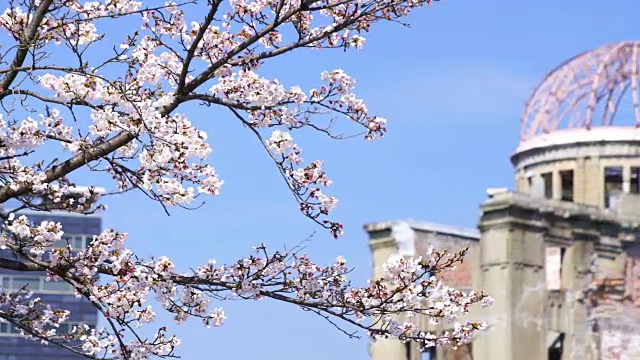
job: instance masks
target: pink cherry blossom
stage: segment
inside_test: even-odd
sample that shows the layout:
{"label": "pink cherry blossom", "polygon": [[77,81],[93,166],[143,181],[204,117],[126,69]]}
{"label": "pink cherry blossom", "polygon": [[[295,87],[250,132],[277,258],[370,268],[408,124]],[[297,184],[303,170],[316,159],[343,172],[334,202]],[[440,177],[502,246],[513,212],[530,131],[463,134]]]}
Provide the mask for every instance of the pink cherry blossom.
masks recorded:
{"label": "pink cherry blossom", "polygon": [[[413,10],[432,3],[428,0],[278,0],[193,0],[181,2],[114,0],[8,0],[0,11],[0,31],[14,42],[0,49],[0,103],[0,203],[17,202],[20,209],[66,211],[83,214],[104,210],[96,186],[106,187],[112,196],[138,190],[165,208],[195,204],[199,196],[214,196],[224,191],[224,177],[215,168],[216,149],[201,127],[207,116],[189,113],[189,104],[220,108],[245,128],[264,148],[304,215],[339,238],[344,226],[331,217],[339,202],[328,190],[332,182],[322,160],[306,158],[296,136],[302,128],[339,140],[330,124],[341,120],[368,141],[385,136],[387,119],[370,113],[364,101],[356,95],[356,80],[341,69],[330,69],[317,75],[317,85],[307,88],[266,76],[262,65],[287,53],[304,48],[356,51],[366,45],[366,35],[381,23],[400,21]],[[170,257],[144,258],[129,248],[126,233],[111,228],[94,237],[86,248],[54,247],[65,235],[61,224],[48,221],[37,223],[4,209],[0,247],[13,257],[0,259],[0,268],[22,271],[45,271],[48,281],[62,281],[72,286],[77,296],[90,300],[107,325],[97,329],[81,323],[65,333],[57,331],[70,318],[68,309],[54,309],[26,289],[0,289],[0,322],[10,322],[23,336],[57,345],[94,359],[145,359],[177,356],[180,342],[169,324],[158,325],[154,336],[139,337],[136,329],[143,324],[155,326],[159,312],[169,312],[177,324],[195,318],[206,327],[225,327],[224,300],[237,299],[249,300],[270,299],[311,311],[337,326],[355,328],[375,339],[391,336],[427,347],[469,342],[486,324],[459,320],[474,304],[489,306],[492,299],[482,292],[464,293],[444,285],[437,276],[460,262],[464,253],[428,251],[423,258],[390,257],[382,276],[361,287],[352,284],[346,259],[339,257],[330,265],[319,265],[298,249],[279,252],[260,244],[249,256],[224,266],[212,259],[187,273],[178,273]],[[433,323],[450,322],[452,331],[428,334],[407,316],[401,323],[399,314],[424,316]],[[79,171],[92,171],[97,181],[86,189],[77,188],[73,181]]]}

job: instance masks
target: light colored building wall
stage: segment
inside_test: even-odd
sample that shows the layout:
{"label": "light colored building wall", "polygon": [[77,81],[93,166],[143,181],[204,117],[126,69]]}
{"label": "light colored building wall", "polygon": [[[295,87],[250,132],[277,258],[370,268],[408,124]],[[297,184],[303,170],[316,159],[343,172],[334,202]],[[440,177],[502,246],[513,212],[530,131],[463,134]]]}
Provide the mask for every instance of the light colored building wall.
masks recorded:
{"label": "light colored building wall", "polygon": [[[536,198],[516,193],[506,193],[495,196],[483,205],[480,223],[480,261],[476,264],[474,288],[485,290],[497,300],[492,307],[474,311],[474,317],[489,321],[489,330],[474,341],[474,360],[504,359],[547,360],[547,349],[558,335],[564,335],[562,360],[600,359],[598,333],[593,330],[591,321],[596,314],[607,314],[609,304],[625,305],[615,299],[617,289],[609,290],[606,296],[599,295],[597,304],[591,302],[590,285],[615,287],[624,282],[627,244],[637,244],[635,235],[640,229],[639,217],[623,217],[609,210],[553,200]],[[560,247],[565,250],[561,262],[561,287],[552,289],[548,287],[544,249],[548,246]],[[591,265],[591,259],[595,256],[595,269]]]}
{"label": "light colored building wall", "polygon": [[488,292],[496,301],[490,308],[475,310],[473,316],[487,321],[490,328],[473,342],[473,359],[512,360],[510,359],[535,360],[543,358],[546,345],[544,317],[546,297],[545,288],[543,234],[535,229],[535,224],[528,224],[526,220],[508,215],[500,216],[507,209],[508,204],[494,203],[482,209],[485,218],[481,218],[480,225],[481,235],[479,251],[480,260],[475,269],[479,275],[473,287]]}
{"label": "light colored building wall", "polygon": [[[622,195],[611,209],[605,209],[605,167],[621,166],[623,170],[622,193],[631,193],[631,168],[640,166],[640,136],[637,140],[634,133],[614,128],[615,140],[607,141],[611,131],[598,129],[590,131],[585,142],[575,133],[566,132],[561,138],[533,139],[539,142],[536,146],[521,146],[512,158],[515,172],[515,192],[489,191],[490,199],[482,206],[478,232],[439,225],[409,221],[372,224],[364,228],[369,234],[374,260],[374,274],[378,274],[382,264],[394,251],[409,256],[421,255],[430,245],[454,251],[470,245],[466,262],[455,271],[443,276],[447,284],[462,290],[484,290],[497,300],[492,307],[484,309],[473,307],[468,319],[489,321],[489,329],[477,337],[470,347],[456,351],[445,348],[439,350],[435,360],[471,359],[476,360],[547,360],[550,346],[558,344],[562,351],[561,360],[588,360],[605,359],[599,348],[617,337],[633,342],[637,334],[628,334],[615,325],[599,332],[593,327],[595,319],[610,324],[612,316],[609,307],[626,309],[640,303],[640,287],[633,280],[633,274],[640,273],[640,203],[640,195]],[[420,354],[414,347],[409,349],[398,341],[388,340],[372,345],[371,352],[373,360],[419,360]],[[544,199],[544,192],[533,191],[530,178],[551,172],[554,182],[552,199]],[[561,201],[560,171],[574,170],[573,201]],[[597,291],[608,291],[598,304],[590,302],[594,293],[590,284],[596,284]],[[546,273],[552,267],[549,256],[555,253],[559,274]],[[445,330],[428,326],[423,318],[424,329],[432,331]],[[557,276],[556,285],[551,285],[550,276]],[[591,266],[594,255],[596,271]],[[623,355],[607,359],[623,359]]]}
{"label": "light colored building wall", "polygon": [[[372,254],[373,264],[373,278],[380,278],[383,274],[383,265],[391,255],[398,252],[398,245],[392,235],[391,228],[382,226],[378,227],[373,226],[369,226],[368,230],[370,234],[370,239],[369,243]],[[392,359],[405,360],[414,360],[407,358],[407,352],[405,344],[395,339],[390,338],[388,339],[380,339],[370,345],[370,355],[372,360],[388,360]]]}
{"label": "light colored building wall", "polygon": [[[468,229],[447,226],[431,223],[408,220],[406,221],[393,221],[369,224],[364,226],[365,231],[369,234],[369,242],[373,259],[373,273],[374,277],[382,276],[382,266],[392,254],[399,253],[406,256],[421,256],[432,246],[438,250],[444,250],[455,251],[469,248],[468,256],[473,256],[479,236],[477,231]],[[370,353],[372,360],[419,360],[424,358],[417,344],[404,344],[398,340],[384,339],[371,344]],[[445,283],[458,289],[471,290],[472,286],[472,267],[470,261],[466,261],[457,267],[455,271],[441,274]],[[464,346],[454,350],[448,346],[437,348],[436,354],[431,360],[471,360],[471,346]],[[447,329],[446,327],[430,325],[428,319],[420,318],[418,320],[424,330],[438,333]]]}

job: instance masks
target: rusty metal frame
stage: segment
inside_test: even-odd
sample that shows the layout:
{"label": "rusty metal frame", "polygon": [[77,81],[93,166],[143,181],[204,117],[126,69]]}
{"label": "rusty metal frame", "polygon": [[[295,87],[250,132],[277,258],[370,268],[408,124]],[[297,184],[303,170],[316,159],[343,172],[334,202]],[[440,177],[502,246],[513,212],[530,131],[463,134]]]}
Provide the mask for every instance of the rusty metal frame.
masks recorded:
{"label": "rusty metal frame", "polygon": [[640,96],[638,89],[640,41],[626,41],[620,43],[607,45],[577,55],[566,61],[546,75],[528,100],[521,121],[521,141],[525,141],[539,135],[566,128],[584,128],[589,129],[593,126],[611,126],[621,106],[627,106],[627,99],[621,104],[622,99],[631,91],[631,103],[636,127],[640,127]]}

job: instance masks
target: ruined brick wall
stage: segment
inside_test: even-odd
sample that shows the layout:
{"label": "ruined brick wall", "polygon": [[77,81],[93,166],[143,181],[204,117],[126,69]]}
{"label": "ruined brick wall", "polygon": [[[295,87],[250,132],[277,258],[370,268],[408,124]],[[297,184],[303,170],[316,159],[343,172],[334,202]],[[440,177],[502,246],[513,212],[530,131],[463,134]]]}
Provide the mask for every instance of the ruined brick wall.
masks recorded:
{"label": "ruined brick wall", "polygon": [[628,306],[621,310],[621,314],[607,319],[601,319],[597,322],[600,326],[600,360],[631,360],[640,359],[640,310]]}
{"label": "ruined brick wall", "polygon": [[[442,281],[447,285],[451,286],[459,290],[467,291],[472,290],[472,268],[471,259],[467,259],[461,263],[457,264],[454,270],[445,272],[441,274]],[[470,248],[467,257],[470,257],[473,250],[473,244],[469,244]]]}
{"label": "ruined brick wall", "polygon": [[625,272],[625,299],[636,306],[640,307],[640,244],[635,244],[626,248],[627,255],[628,255]]}
{"label": "ruined brick wall", "polygon": [[631,334],[616,330],[610,330],[601,332],[601,339],[600,360],[623,360],[640,359],[640,334]]}
{"label": "ruined brick wall", "polygon": [[443,358],[446,360],[473,360],[472,349],[472,344],[466,344],[461,346],[454,350],[451,346],[443,346],[441,349],[443,353]]}
{"label": "ruined brick wall", "polygon": [[[477,239],[472,239],[454,235],[434,232],[420,231],[416,231],[415,236],[416,255],[425,254],[431,245],[438,251],[447,250],[451,252],[455,252],[470,247],[465,259],[462,263],[458,263],[454,270],[443,272],[440,276],[445,285],[453,287],[458,290],[467,291],[472,290],[472,253],[478,243]],[[472,346],[470,344],[459,347],[455,350],[449,346],[443,346],[437,350],[440,354],[438,358],[446,360],[472,360]]]}
{"label": "ruined brick wall", "polygon": [[441,278],[444,283],[459,290],[468,291],[472,289],[472,253],[479,241],[454,235],[431,232],[420,231],[415,233],[416,245],[416,251],[418,255],[426,253],[430,246],[434,246],[435,249],[440,251],[445,249],[451,252],[459,251],[469,246],[469,250],[465,259],[462,263],[458,263],[454,270],[445,272],[441,274]]}

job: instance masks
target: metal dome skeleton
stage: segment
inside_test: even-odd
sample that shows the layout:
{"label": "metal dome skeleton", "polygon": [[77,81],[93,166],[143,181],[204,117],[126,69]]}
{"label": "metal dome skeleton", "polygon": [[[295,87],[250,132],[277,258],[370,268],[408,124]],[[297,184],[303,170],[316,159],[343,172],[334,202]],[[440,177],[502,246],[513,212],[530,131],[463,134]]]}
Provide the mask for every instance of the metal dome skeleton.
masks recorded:
{"label": "metal dome skeleton", "polygon": [[527,102],[521,121],[521,142],[526,141],[536,136],[567,128],[577,128],[590,129],[596,126],[611,126],[619,114],[621,109],[631,106],[631,113],[624,115],[627,122],[633,119],[633,125],[640,128],[640,97],[638,86],[640,74],[640,42],[630,41],[616,44],[606,45],[578,55],[566,61],[549,73],[535,90]]}

